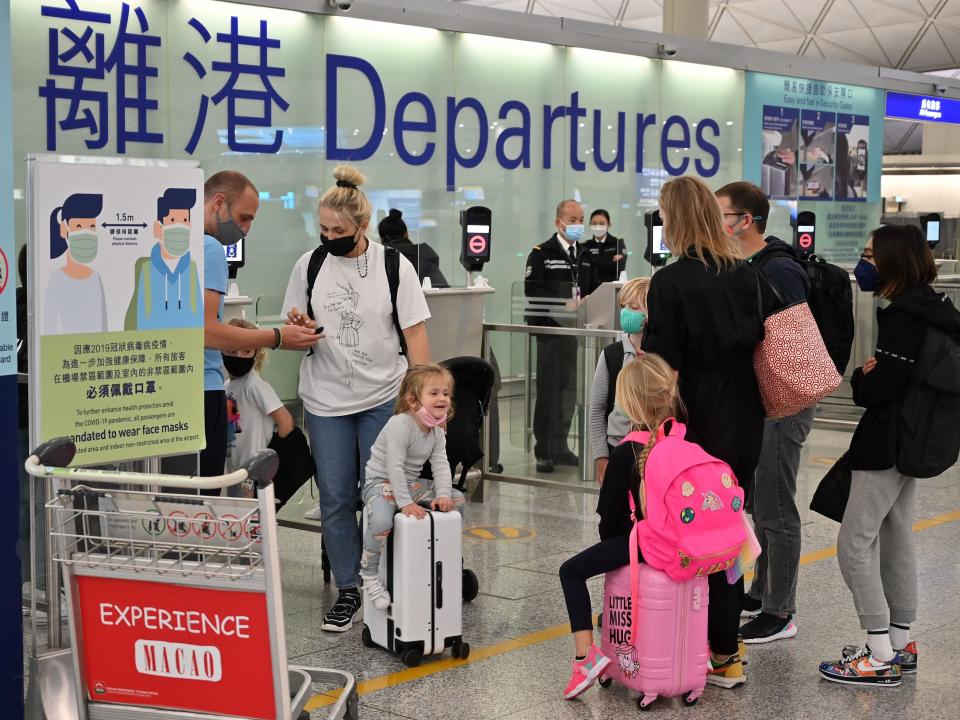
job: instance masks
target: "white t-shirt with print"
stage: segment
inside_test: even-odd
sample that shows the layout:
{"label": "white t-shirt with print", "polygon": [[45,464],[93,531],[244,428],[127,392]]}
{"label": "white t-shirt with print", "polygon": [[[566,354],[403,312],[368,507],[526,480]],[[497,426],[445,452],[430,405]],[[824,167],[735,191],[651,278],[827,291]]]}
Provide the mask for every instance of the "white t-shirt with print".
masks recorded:
{"label": "white t-shirt with print", "polygon": [[[371,241],[363,257],[350,258],[327,255],[314,284],[312,306],[317,326],[323,327],[326,338],[315,345],[313,353],[305,356],[300,367],[299,394],[307,411],[317,416],[341,416],[363,412],[395,398],[402,378],[408,366],[406,358],[399,354],[400,344],[392,319],[392,308],[384,261],[384,247]],[[407,329],[429,318],[430,313],[415,270],[409,261],[401,255],[397,301],[398,316],[401,328]],[[306,316],[307,269],[312,251],[307,251],[295,264],[286,292],[282,311],[285,316],[295,306]]]}
{"label": "white t-shirt with print", "polygon": [[254,369],[241,377],[228,379],[224,385],[228,408],[228,454],[226,464],[227,472],[233,472],[259,452],[267,447],[274,432],[275,424],[271,414],[284,406],[275,391]]}

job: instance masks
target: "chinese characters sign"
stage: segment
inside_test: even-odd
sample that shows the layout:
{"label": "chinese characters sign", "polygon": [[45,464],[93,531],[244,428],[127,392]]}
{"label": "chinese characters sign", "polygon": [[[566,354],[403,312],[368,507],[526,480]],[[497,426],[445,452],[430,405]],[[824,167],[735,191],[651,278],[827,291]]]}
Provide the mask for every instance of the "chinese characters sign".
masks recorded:
{"label": "chinese characters sign", "polygon": [[[238,128],[268,128],[272,125],[274,107],[285,112],[290,105],[274,87],[273,78],[283,78],[286,69],[271,63],[270,53],[280,50],[281,40],[270,36],[267,20],[241,22],[239,17],[225,14],[219,19],[223,27],[211,29],[196,17],[189,18],[183,29],[197,48],[209,48],[203,55],[217,57],[208,69],[193,51],[186,51],[179,61],[189,67],[199,81],[209,73],[217,74],[219,90],[210,96],[198,91],[194,126],[190,137],[167,138],[157,129],[165,112],[157,95],[165,49],[161,34],[151,31],[150,13],[141,6],[122,3],[112,6],[116,12],[103,12],[105,3],[76,0],[61,0],[40,5],[40,15],[50,23],[47,39],[47,72],[38,92],[44,103],[47,151],[57,151],[58,137],[68,133],[80,133],[88,150],[115,147],[117,153],[126,153],[130,143],[163,144],[165,140],[193,155],[205,128],[210,104],[217,106],[226,103],[227,142],[230,150],[259,153],[276,153],[282,144],[283,130],[275,130],[271,142],[247,142],[238,138]],[[167,38],[177,30],[167,27]],[[154,27],[163,27],[159,19],[153,23]]]}
{"label": "chinese characters sign", "polygon": [[204,443],[202,396],[203,383],[202,204],[202,172],[182,162],[180,166],[70,163],[50,155],[32,160],[29,168],[32,208],[34,320],[31,333],[31,369],[40,380],[32,386],[35,440],[69,435],[76,443],[78,464],[91,464],[197,451]]}

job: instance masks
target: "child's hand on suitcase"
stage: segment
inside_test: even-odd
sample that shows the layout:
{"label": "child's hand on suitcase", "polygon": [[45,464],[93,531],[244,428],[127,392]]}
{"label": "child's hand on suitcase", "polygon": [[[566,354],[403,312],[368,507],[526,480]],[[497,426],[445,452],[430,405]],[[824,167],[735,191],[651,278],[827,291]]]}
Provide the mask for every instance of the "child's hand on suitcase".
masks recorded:
{"label": "child's hand on suitcase", "polygon": [[454,503],[451,497],[436,497],[431,503],[431,507],[442,512],[448,512],[454,509]]}
{"label": "child's hand on suitcase", "polygon": [[407,516],[411,516],[417,519],[422,519],[426,517],[427,511],[415,502],[407,505],[401,508],[401,512]]}

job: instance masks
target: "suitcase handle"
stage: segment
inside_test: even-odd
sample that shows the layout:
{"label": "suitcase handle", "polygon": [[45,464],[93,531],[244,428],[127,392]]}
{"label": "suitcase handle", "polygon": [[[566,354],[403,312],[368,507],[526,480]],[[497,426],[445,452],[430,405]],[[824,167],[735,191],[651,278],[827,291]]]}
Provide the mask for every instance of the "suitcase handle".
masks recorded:
{"label": "suitcase handle", "polygon": [[442,586],[443,572],[443,563],[439,561],[435,563],[435,584],[436,606],[437,610],[443,608],[443,590]]}

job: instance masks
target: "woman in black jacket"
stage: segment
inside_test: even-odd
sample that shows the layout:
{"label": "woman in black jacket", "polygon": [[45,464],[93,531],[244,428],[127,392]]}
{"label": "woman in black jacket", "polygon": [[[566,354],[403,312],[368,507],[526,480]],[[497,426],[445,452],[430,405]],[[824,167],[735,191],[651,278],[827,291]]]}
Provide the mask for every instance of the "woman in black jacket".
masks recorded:
{"label": "woman in black jacket", "polygon": [[[679,374],[680,396],[688,412],[687,438],[729,464],[747,494],[759,459],[765,415],[753,367],[753,353],[763,333],[757,273],[739,260],[724,227],[722,214],[713,192],[700,180],[684,176],[666,183],[661,189],[660,210],[667,244],[677,260],[653,274],[648,296],[649,319],[642,350],[661,355]],[[712,666],[707,682],[730,689],[745,682],[738,644],[739,622],[743,599],[743,578],[731,586],[724,573],[710,574],[709,633]]]}
{"label": "woman in black jacket", "polygon": [[383,218],[378,225],[378,232],[383,245],[393,247],[408,259],[417,270],[421,284],[425,278],[430,278],[431,288],[448,288],[449,284],[439,267],[439,257],[435,250],[427,243],[421,243],[415,244],[410,240],[406,224],[402,218],[402,212],[396,208],[391,208],[387,217]]}
{"label": "woman in black jacket", "polygon": [[890,301],[889,306],[877,310],[878,339],[875,354],[852,374],[854,403],[866,409],[852,439],[846,459],[852,471],[850,493],[838,538],[838,561],[845,581],[852,593],[862,628],[867,631],[867,644],[862,648],[848,647],[839,661],[821,663],[820,672],[828,680],[845,683],[899,685],[902,673],[917,672],[917,648],[910,638],[910,625],[917,619],[917,581],[912,529],[915,506],[916,479],[902,474],[897,467],[896,426],[899,406],[912,377],[929,326],[960,342],[960,315],[949,299],[933,290],[930,284],[937,278],[933,255],[920,231],[912,226],[886,226],[874,231],[854,272],[860,289]]}

